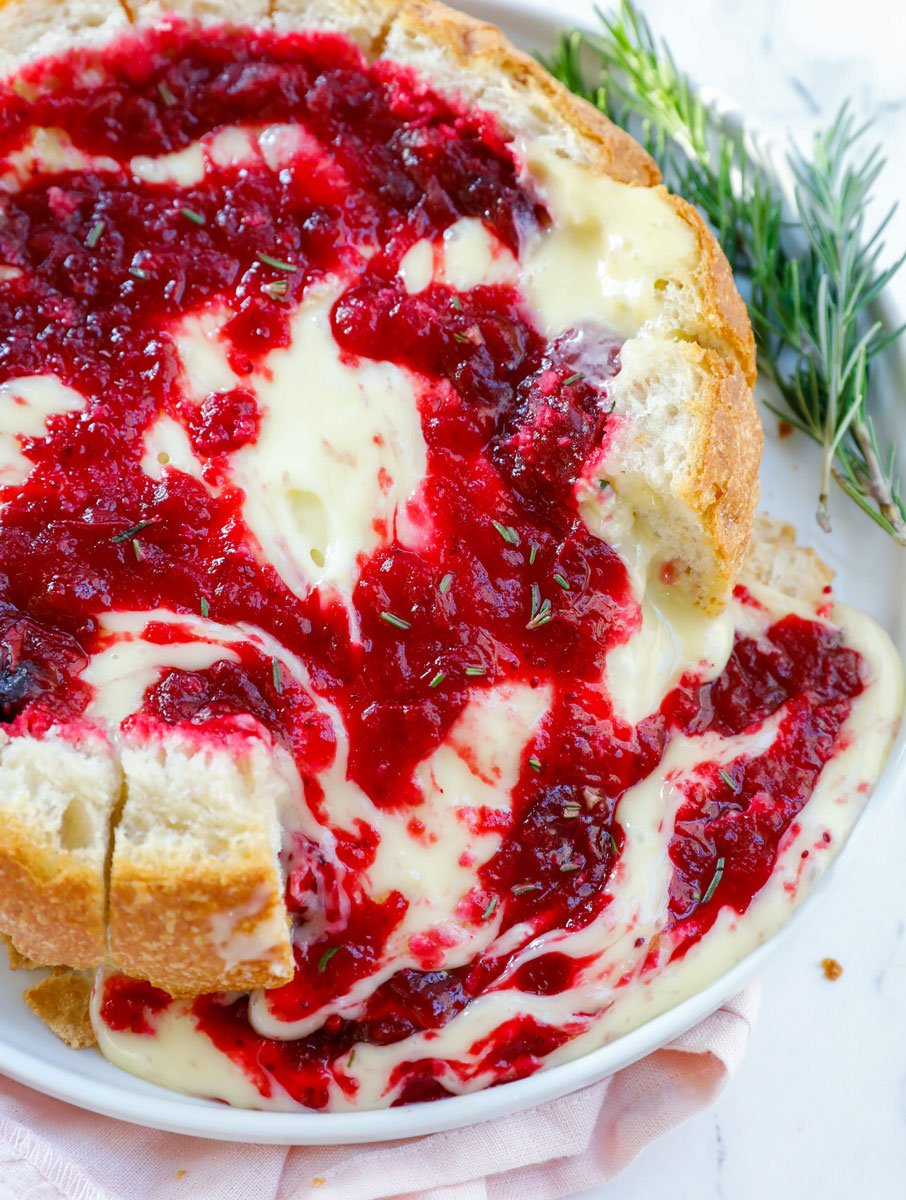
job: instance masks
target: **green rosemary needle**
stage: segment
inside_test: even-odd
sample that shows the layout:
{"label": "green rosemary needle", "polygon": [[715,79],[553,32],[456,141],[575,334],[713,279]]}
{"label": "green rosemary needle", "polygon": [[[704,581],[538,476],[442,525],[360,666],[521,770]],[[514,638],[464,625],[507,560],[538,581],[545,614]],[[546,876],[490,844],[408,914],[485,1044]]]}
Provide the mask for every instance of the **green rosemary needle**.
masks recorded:
{"label": "green rosemary needle", "polygon": [[318,973],[323,973],[329,962],[339,951],[340,947],[331,947],[323,953],[319,961],[317,969]]}
{"label": "green rosemary needle", "polygon": [[379,618],[386,623],[400,630],[404,631],[411,628],[412,623],[388,611],[382,611]]}
{"label": "green rosemary needle", "polygon": [[701,900],[702,905],[706,903],[714,896],[724,872],[725,866],[725,857],[719,857],[717,861],[714,875],[706,891]]}
{"label": "green rosemary needle", "polygon": [[295,273],[298,269],[297,265],[276,258],[264,253],[260,253],[256,256],[260,262],[273,268],[288,273]]}

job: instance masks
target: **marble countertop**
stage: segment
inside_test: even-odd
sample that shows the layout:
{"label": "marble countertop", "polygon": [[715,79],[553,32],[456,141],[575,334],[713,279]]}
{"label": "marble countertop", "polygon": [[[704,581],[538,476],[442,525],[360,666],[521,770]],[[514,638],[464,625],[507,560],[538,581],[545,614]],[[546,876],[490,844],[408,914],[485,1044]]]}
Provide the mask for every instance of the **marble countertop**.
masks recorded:
{"label": "marble countertop", "polygon": [[[651,1147],[617,1180],[581,1200],[645,1200],[663,1193],[700,1200],[760,1200],[764,1197],[870,1197],[887,1200],[906,1195],[906,872],[902,867],[906,834],[906,804],[890,796],[868,839],[852,857],[839,883],[779,951],[764,974],[761,1014],[743,1067],[715,1106]],[[895,33],[891,0],[861,0],[856,21],[853,6],[840,0],[702,0],[639,0],[654,27],[667,38],[679,63],[702,84],[725,93],[769,132],[807,140],[814,129],[829,120],[847,94],[860,118],[871,119],[890,160],[879,183],[878,214],[906,192],[906,93],[902,65],[906,36]],[[906,206],[889,226],[888,246],[906,249]],[[819,966],[824,956],[836,957],[845,969],[839,981],[827,982]],[[906,312],[906,268],[892,291]],[[566,11],[591,13],[592,4],[562,5]]]}

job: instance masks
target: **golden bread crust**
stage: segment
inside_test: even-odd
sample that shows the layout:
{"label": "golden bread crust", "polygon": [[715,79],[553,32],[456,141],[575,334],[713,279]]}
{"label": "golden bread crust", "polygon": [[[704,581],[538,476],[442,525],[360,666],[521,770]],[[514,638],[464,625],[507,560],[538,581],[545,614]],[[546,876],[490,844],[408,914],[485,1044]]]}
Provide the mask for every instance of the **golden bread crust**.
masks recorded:
{"label": "golden bread crust", "polygon": [[103,961],[106,951],[104,875],[70,854],[46,849],[36,842],[33,831],[15,819],[8,818],[0,827],[0,926],[21,956],[46,965],[65,965],[83,969],[92,967]]}
{"label": "golden bread crust", "polygon": [[[759,419],[753,419],[751,390],[740,365],[710,349],[697,351],[707,383],[696,398],[699,443],[691,457],[695,466],[686,497],[690,506],[698,513],[713,546],[717,548],[716,563],[721,582],[727,590],[731,588],[749,551],[754,515],[758,500],[757,473],[763,447],[763,430]],[[734,465],[728,475],[727,463]]]}
{"label": "golden bread crust", "polygon": [[39,963],[20,953],[13,944],[8,935],[0,933],[0,940],[4,945],[6,950],[9,969],[13,971],[24,970],[29,971],[41,969],[44,964]]}
{"label": "golden bread crust", "polygon": [[[588,163],[620,182],[652,186],[660,181],[660,172],[655,162],[631,136],[608,120],[603,114],[560,84],[533,58],[514,47],[498,28],[431,0],[411,0],[401,3],[386,3],[409,33],[429,38],[445,51],[461,71],[485,74],[491,69],[505,74],[516,89],[530,96],[533,104],[547,110],[544,117],[562,122],[582,138],[589,156]],[[293,6],[301,13],[305,6],[303,1]]]}
{"label": "golden bread crust", "polygon": [[[146,980],[176,996],[192,996],[216,990],[248,991],[261,986],[278,986],[292,979],[293,963],[281,898],[273,893],[271,874],[249,863],[249,868],[226,871],[182,866],[179,872],[164,876],[159,869],[140,870],[124,864],[111,877],[109,931],[112,963],[124,974]],[[227,956],[230,943],[241,944],[243,939],[261,948],[260,952],[233,963]],[[221,924],[225,957],[212,953],[212,933]],[[259,929],[283,925],[283,937],[261,937]]]}

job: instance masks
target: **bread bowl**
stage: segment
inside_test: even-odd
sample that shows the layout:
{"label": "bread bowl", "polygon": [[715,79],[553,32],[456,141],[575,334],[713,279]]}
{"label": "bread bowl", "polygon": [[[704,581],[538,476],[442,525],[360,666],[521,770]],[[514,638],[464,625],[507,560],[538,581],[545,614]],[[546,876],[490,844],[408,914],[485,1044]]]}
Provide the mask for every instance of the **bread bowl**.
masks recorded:
{"label": "bread bowl", "polygon": [[[665,613],[672,602],[680,607],[665,617],[652,602],[643,619],[633,608],[632,621],[622,630],[627,645],[635,633],[652,627],[655,635],[687,628],[692,630],[696,653],[681,645],[661,675],[654,673],[652,688],[633,687],[640,660],[637,645],[630,654],[608,657],[609,703],[618,701],[615,679],[622,672],[624,690],[618,696],[633,724],[658,708],[664,692],[678,682],[685,668],[712,654],[711,673],[724,667],[734,632],[725,606],[747,548],[757,495],[756,472],[761,430],[750,398],[754,371],[750,329],[722,254],[693,210],[656,187],[656,172],[647,156],[590,110],[555,87],[532,62],[513,52],[489,28],[477,26],[434,5],[310,5],[261,16],[259,27],[339,29],[352,37],[370,59],[377,52],[430,78],[434,87],[458,96],[469,108],[459,112],[459,138],[476,135],[469,125],[471,105],[489,108],[503,124],[503,149],[495,131],[479,130],[479,151],[485,153],[490,142],[499,188],[507,187],[524,214],[532,212],[522,194],[530,181],[529,197],[551,213],[551,219],[510,246],[489,236],[487,219],[480,229],[472,214],[438,227],[425,282],[423,237],[396,247],[394,296],[403,306],[426,291],[432,296],[439,288],[449,304],[444,318],[457,325],[452,348],[462,347],[462,355],[483,351],[489,335],[482,322],[488,316],[467,302],[475,289],[475,239],[486,241],[478,282],[492,273],[498,285],[515,283],[532,319],[524,321],[526,338],[539,327],[547,348],[536,347],[533,377],[556,376],[556,389],[574,389],[559,406],[535,400],[523,405],[522,442],[514,433],[518,471],[509,464],[511,491],[502,495],[508,512],[484,512],[479,504],[488,539],[480,538],[480,554],[493,563],[507,587],[522,572],[520,601],[530,605],[525,616],[500,640],[518,660],[512,668],[494,666],[460,654],[455,664],[467,683],[458,689],[463,694],[453,707],[461,726],[452,742],[433,745],[438,752],[453,747],[459,762],[473,762],[468,789],[498,777],[492,790],[500,799],[515,787],[504,788],[499,777],[507,765],[493,757],[484,767],[477,761],[482,722],[491,720],[493,703],[505,709],[510,730],[524,747],[523,762],[508,765],[530,782],[533,771],[550,791],[549,766],[528,752],[528,742],[543,713],[535,711],[524,693],[527,660],[541,653],[544,668],[559,687],[565,677],[584,684],[581,642],[569,644],[570,661],[554,670],[542,644],[566,619],[523,573],[535,565],[535,555],[545,570],[545,590],[552,579],[563,592],[605,596],[611,602],[623,595],[637,608],[649,581],[648,601],[656,597]],[[206,713],[199,738],[198,725],[184,719],[162,722],[161,647],[179,647],[179,655],[165,665],[196,677],[244,653],[254,658],[259,683],[269,654],[275,703],[285,688],[298,687],[296,706],[312,706],[322,724],[326,715],[335,737],[351,720],[349,712],[339,713],[337,689],[312,684],[310,665],[267,631],[217,619],[217,597],[195,592],[192,606],[182,596],[155,615],[152,638],[132,613],[111,604],[109,611],[93,613],[102,629],[82,676],[96,691],[90,729],[78,733],[97,737],[99,724],[110,742],[111,769],[121,769],[125,778],[125,803],[107,805],[115,828],[109,872],[109,944],[77,958],[67,947],[41,952],[30,924],[3,910],[0,896],[0,925],[10,933],[17,949],[41,961],[81,967],[103,963],[171,994],[188,998],[229,988],[239,992],[287,981],[293,972],[282,898],[284,872],[293,879],[293,830],[312,843],[312,815],[317,817],[318,803],[300,802],[298,752],[296,766],[286,751],[286,730],[262,728],[247,712]],[[247,442],[230,449],[230,479],[242,481],[245,493],[244,518],[260,548],[297,600],[304,601],[311,591],[311,564],[327,573],[320,578],[324,590],[345,581],[349,590],[351,564],[365,574],[359,559],[364,550],[373,556],[386,547],[388,531],[357,527],[352,552],[337,538],[326,554],[319,543],[317,524],[343,510],[351,480],[335,472],[326,491],[312,493],[311,477],[323,471],[323,453],[306,464],[307,478],[293,478],[295,463],[279,456],[288,433],[301,431],[285,426],[280,387],[286,377],[297,387],[304,367],[270,347],[266,370],[251,371],[255,396],[265,399],[266,414],[280,413],[284,424],[261,417],[256,446],[267,442],[278,471],[255,460]],[[166,1082],[205,1091],[204,1079],[182,1080],[167,1075],[158,1051],[166,1037],[179,1036],[185,1009],[139,988],[124,1025],[105,1019],[105,1003],[113,1012],[117,996],[105,976],[96,991],[96,1027],[104,1049],[113,1058]],[[360,391],[343,396],[348,364],[331,349],[329,355],[322,354],[329,311],[334,340],[339,340],[344,354],[360,352],[362,331],[355,322],[375,310],[375,304],[342,307],[340,293],[316,287],[291,301],[295,304],[291,344],[304,346],[320,380],[328,379],[348,406],[346,420],[363,420]],[[181,416],[192,433],[194,412],[239,381],[234,366],[215,353],[224,319],[210,297],[181,316],[182,326],[165,330],[178,347],[181,397],[195,407]],[[556,501],[554,511],[542,515],[555,528],[574,503],[584,519],[578,535],[585,540],[589,526],[620,555],[621,568],[594,561],[603,585],[605,568],[626,572],[626,580],[607,577],[606,586],[587,587],[577,564],[554,555],[539,531],[539,514],[517,492],[524,478],[538,491],[546,487]],[[532,447],[543,446],[546,424],[579,411],[586,385],[606,402],[606,437],[593,438],[581,461],[571,464],[560,475],[547,475]],[[345,792],[349,774],[370,803],[367,823],[385,821],[379,840],[393,847],[394,817],[386,816],[386,782],[376,776],[368,778],[367,764],[337,771],[336,761],[311,772],[338,814],[348,799]],[[125,35],[124,10],[93,8],[89,31],[80,17],[62,34],[59,20],[43,39],[29,38],[26,57],[37,61],[86,35],[91,43],[105,44]],[[207,145],[204,164],[206,172],[272,169],[266,153],[280,155],[280,129],[229,148],[232,161],[218,160],[219,148]],[[873,745],[865,741],[866,771],[876,771],[894,724],[897,690],[880,665],[883,652],[869,637],[854,631],[873,669],[891,684],[883,695],[883,721]],[[477,912],[459,925],[469,927],[467,942],[484,950],[503,910],[514,898],[504,895],[538,880],[512,882],[503,892],[487,893]],[[411,644],[418,637],[408,611],[357,602],[351,607],[365,621],[382,619],[398,641],[382,644],[372,628],[366,634],[391,657],[400,654],[400,634]],[[154,155],[130,156],[131,186],[144,195],[168,194],[176,162],[153,163]],[[156,692],[152,721],[142,692],[132,687],[126,703],[118,679],[115,658],[138,637],[148,691]],[[402,393],[413,409],[411,355],[402,354],[403,368],[380,375],[360,362],[355,367],[367,379],[368,399],[385,390],[396,403]],[[359,1085],[354,1103],[367,1106],[420,1097],[418,1089],[434,1081],[414,1071],[408,1093],[399,1081],[381,1091],[390,1073],[375,1069],[374,1079],[383,1083],[372,1089]],[[129,535],[146,519],[121,519],[110,536],[125,556],[134,550],[138,571],[148,556],[141,535],[146,534],[149,546],[157,533],[156,524],[144,525],[133,540]],[[23,16],[26,5],[6,9],[12,23],[5,41],[26,105],[36,103],[29,91],[36,84],[18,57],[15,30],[34,28]],[[287,289],[270,296],[276,306],[294,284],[299,265],[260,248],[250,269],[260,274],[263,266],[278,274],[265,287],[287,282]],[[337,463],[351,453],[342,431],[331,426],[321,398],[314,394],[304,412],[310,428],[329,429],[329,444]],[[448,970],[436,945],[418,947],[414,964],[406,956],[425,929],[407,930],[408,942],[391,961],[411,974],[414,965],[441,964],[423,976]],[[168,225],[166,233],[200,240],[199,251],[207,250],[205,223],[218,220],[184,204],[174,210],[184,218],[176,233]],[[163,25],[157,10],[137,9],[144,38],[191,39],[192,31],[175,24]],[[172,465],[184,450],[170,425],[158,421],[152,448],[144,448],[142,461],[168,455]],[[218,44],[218,36],[232,63],[250,54],[236,34],[216,32],[216,22],[223,19],[223,12],[192,12],[190,17],[215,21],[215,32],[209,32],[208,43]],[[416,779],[421,803],[440,822],[435,834],[453,839],[438,799],[445,793],[421,776]],[[405,448],[391,459],[395,473],[416,486],[424,473],[422,450]],[[272,514],[286,511],[286,492],[294,513],[303,517],[301,541],[275,539],[267,530],[280,523]],[[327,974],[340,950],[319,933],[308,941],[317,950],[309,974],[316,978]],[[419,674],[423,696],[433,705],[432,694],[453,674],[446,658]],[[418,887],[404,898],[415,909],[415,899],[435,918],[430,885],[436,884],[425,861]],[[405,443],[405,429],[396,421],[398,410],[385,402],[377,435]],[[184,814],[201,806],[206,816],[229,815],[231,836],[217,846],[216,821],[188,822]],[[299,1102],[283,1085],[271,1089],[276,1096],[239,1088],[239,1102]],[[768,603],[743,600],[732,621],[744,620],[748,608],[779,614],[797,604],[774,598]],[[155,264],[127,267],[124,277],[131,296],[139,286],[154,281]],[[325,1090],[322,1080],[310,1094],[303,1089],[305,1103],[352,1103],[336,1094],[335,1081]],[[337,1010],[320,1018],[351,1020],[361,996],[328,998],[342,1001]],[[562,1053],[574,1053],[601,1031],[575,1030]],[[562,1051],[528,1055],[531,1060],[507,1064],[506,1071],[523,1072]],[[43,904],[56,918],[58,899],[38,889],[31,907],[39,915]],[[269,1000],[258,995],[256,1021],[280,1041],[270,1024]],[[429,555],[439,596],[449,595],[448,574]],[[141,60],[141,44],[119,42],[121,62]],[[345,190],[349,178],[341,176],[351,168],[349,159],[330,165],[342,174],[324,186]],[[392,722],[381,732],[389,745],[404,739],[408,728]],[[179,107],[170,83],[154,102],[161,111]],[[404,513],[411,526],[402,536],[418,549],[418,511]],[[389,515],[401,523],[409,491],[394,496]],[[471,1078],[446,1081],[446,1086],[481,1086],[488,1072],[476,1071]],[[213,809],[212,780],[236,803]],[[167,480],[177,467],[151,463],[141,468],[151,479],[155,471]],[[370,346],[375,361],[394,358],[381,331],[381,346]],[[354,263],[361,275],[385,247],[369,245],[365,263]],[[818,617],[827,597],[810,597],[804,611]],[[408,76],[394,76],[394,87],[414,88],[418,99],[425,98]],[[224,486],[217,464],[207,463],[213,490]],[[365,499],[387,520],[379,495],[366,489]],[[397,844],[390,867],[405,863],[406,841]],[[83,240],[91,240],[99,220],[94,214],[81,231]],[[105,871],[95,868],[95,895],[104,895]],[[16,730],[44,747],[46,731]],[[274,500],[267,490],[277,474],[284,491]],[[349,1045],[340,1045],[341,1073],[350,1065]],[[619,222],[622,234],[608,240],[609,220]],[[382,889],[374,889],[372,917],[387,902],[379,903]],[[559,484],[564,480],[579,489],[564,499]],[[526,650],[523,629],[541,636]],[[611,352],[619,341],[619,370],[614,374]],[[261,35],[262,52],[282,42]],[[560,864],[564,879],[573,873],[571,858]],[[141,1025],[151,1027],[164,1011],[155,1039]],[[452,545],[458,532],[448,521],[445,533]],[[153,1047],[157,1064],[144,1061],[143,1052]],[[591,335],[582,326],[593,318],[600,323]],[[179,804],[173,802],[173,787],[186,790]],[[373,478],[381,480],[382,459],[374,463]],[[412,781],[403,774],[393,781],[404,789]],[[701,885],[698,899],[706,905],[712,898]],[[358,721],[370,706],[366,702],[351,716]],[[644,1019],[643,1005],[625,1020]],[[604,550],[589,549],[582,566]],[[403,322],[402,332],[411,333],[415,318]],[[77,411],[78,399],[64,397],[71,411]],[[373,671],[367,681],[373,688],[381,686]],[[723,663],[714,648],[723,637]],[[23,400],[21,379],[12,400]],[[64,743],[73,745],[74,730],[67,730]],[[316,745],[305,747],[305,754],[324,752]],[[439,763],[432,763],[433,783],[437,783]],[[344,681],[345,690],[355,687],[352,674]],[[476,696],[478,717],[468,715]],[[306,147],[294,146],[306,164]],[[457,386],[467,391],[468,381],[457,377]],[[527,530],[536,530],[538,542],[530,541]],[[208,1080],[220,1069],[208,1064]],[[243,23],[253,22],[253,14],[243,12]],[[509,446],[498,444],[494,449],[504,455]],[[456,904],[464,898],[460,895],[445,897]],[[362,1049],[360,1059],[378,1055]],[[666,588],[672,599],[664,601],[660,593]],[[882,686],[873,693],[881,704]],[[444,377],[431,367],[429,377]],[[798,560],[791,554],[790,562],[798,570]],[[142,587],[149,588],[150,581],[142,576]]]}

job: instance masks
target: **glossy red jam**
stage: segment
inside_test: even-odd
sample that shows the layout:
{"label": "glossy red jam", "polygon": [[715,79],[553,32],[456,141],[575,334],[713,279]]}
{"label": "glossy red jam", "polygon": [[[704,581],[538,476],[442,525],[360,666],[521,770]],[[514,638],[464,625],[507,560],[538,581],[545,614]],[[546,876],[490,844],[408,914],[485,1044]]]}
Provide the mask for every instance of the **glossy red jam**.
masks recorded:
{"label": "glossy red jam", "polygon": [[[209,168],[203,183],[184,189],[94,168],[37,175],[0,200],[0,294],[0,382],[50,371],[86,397],[85,410],[50,418],[48,436],[22,442],[33,469],[24,485],[4,488],[0,548],[0,719],[21,731],[79,715],[91,698],[80,676],[98,642],[98,615],[112,609],[163,609],[260,627],[304,661],[316,692],[339,707],[350,737],[349,774],[378,806],[411,807],[415,834],[421,797],[412,772],[441,743],[473,694],[507,680],[551,688],[553,703],[524,759],[510,817],[478,812],[501,833],[500,851],[480,870],[471,919],[530,923],[535,932],[586,925],[608,904],[608,881],[621,847],[620,797],[658,764],[674,732],[742,731],[783,707],[781,749],[717,772],[689,792],[672,841],[671,921],[683,931],[679,954],[707,929],[724,903],[742,912],[769,875],[781,840],[807,799],[861,684],[858,657],[822,626],[789,617],[759,642],[740,639],[719,681],[689,680],[635,728],[617,717],[599,683],[607,652],[636,629],[640,617],[622,561],[578,517],[572,486],[608,430],[607,380],[620,370],[618,342],[592,325],[547,344],[514,289],[491,285],[460,293],[439,284],[409,296],[397,276],[404,253],[464,217],[480,218],[514,254],[548,219],[494,120],[441,97],[408,71],[381,61],[368,66],[350,42],[331,36],[234,33],[173,27],[31,68],[0,93],[0,160],[16,154],[35,125],[63,129],[82,152],[119,160],[178,151],[223,126],[303,121],[313,145],[277,176],[263,166]],[[317,589],[299,600],[258,552],[242,517],[242,494],[229,483],[228,455],[257,439],[261,417],[251,390],[214,392],[198,407],[182,395],[173,332],[185,315],[226,303],[236,314],[224,329],[233,368],[242,376],[290,338],[290,315],[306,289],[331,274],[346,284],[332,314],[333,335],[347,358],[391,361],[415,373],[428,468],[417,499],[434,536],[418,552],[391,538],[362,561],[353,599],[362,637],[354,642],[340,597]],[[443,1026],[504,973],[505,956],[446,971],[437,946],[424,945],[422,969],[399,971],[373,992],[358,1021],[331,1017],[312,1036],[272,1042],[249,1027],[246,998],[200,997],[193,1006],[199,1026],[268,1096],[272,1077],[303,1104],[323,1107],[332,1081],[353,1095],[357,1084],[336,1064],[356,1043],[388,1044]],[[197,672],[170,670],[146,693],[142,717],[212,729],[226,716],[252,714],[292,751],[313,809],[325,802],[317,776],[334,759],[333,731],[307,694],[249,645],[232,661]],[[272,1011],[292,1021],[320,1009],[370,972],[408,903],[402,894],[337,898],[330,865],[310,846],[287,880],[287,906],[303,926],[312,894],[349,915],[341,932],[298,947],[296,979],[271,997]],[[529,1073],[569,1034],[517,1015],[471,1052],[497,1082]],[[185,425],[208,484],[170,467],[157,482],[142,471],[143,434],[162,412]],[[146,1033],[167,999],[144,983],[108,982],[101,1013],[111,1028]],[[506,986],[536,996],[567,991],[582,963],[553,952],[518,970]],[[398,1102],[444,1095],[438,1062],[422,1059],[397,1069]],[[364,868],[374,859],[376,831],[362,824],[337,847],[343,863]],[[146,636],[164,641],[176,636],[172,625],[151,627]],[[579,366],[590,353],[598,360],[593,386]]]}

